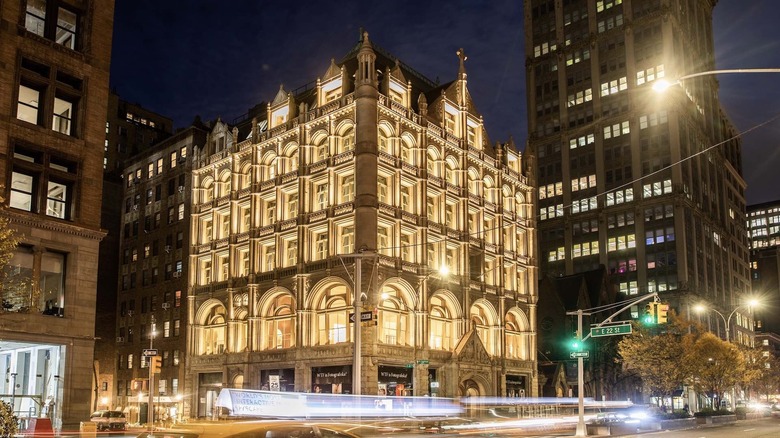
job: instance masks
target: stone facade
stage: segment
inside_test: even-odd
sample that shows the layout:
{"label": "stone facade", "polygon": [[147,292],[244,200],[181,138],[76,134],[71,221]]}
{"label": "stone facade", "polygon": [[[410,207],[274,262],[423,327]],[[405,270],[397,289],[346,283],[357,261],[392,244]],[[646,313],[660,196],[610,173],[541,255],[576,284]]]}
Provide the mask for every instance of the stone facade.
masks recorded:
{"label": "stone facade", "polygon": [[74,428],[89,417],[93,398],[93,359],[98,245],[104,234],[100,227],[100,209],[102,194],[102,165],[114,5],[114,1],[49,1],[44,2],[4,1],[0,7],[0,87],[5,91],[0,98],[0,169],[4,214],[18,233],[20,244],[6,271],[2,287],[3,309],[0,315],[0,337],[2,344],[0,355],[0,390],[25,422],[27,416],[50,416],[56,428]]}
{"label": "stone facade", "polygon": [[[463,51],[456,80],[443,85],[433,83],[370,42],[367,36],[338,64],[333,62],[314,86],[292,94],[282,88],[266,109],[231,127],[220,121],[214,125],[205,149],[198,151],[193,168],[192,245],[189,274],[188,340],[185,414],[192,418],[216,415],[215,397],[222,387],[299,391],[350,393],[358,381],[363,394],[385,393],[442,396],[491,395],[536,396],[536,246],[528,165],[512,143],[491,144],[468,91]],[[354,340],[356,333],[349,314],[366,315],[360,328],[360,372],[355,376]]]}

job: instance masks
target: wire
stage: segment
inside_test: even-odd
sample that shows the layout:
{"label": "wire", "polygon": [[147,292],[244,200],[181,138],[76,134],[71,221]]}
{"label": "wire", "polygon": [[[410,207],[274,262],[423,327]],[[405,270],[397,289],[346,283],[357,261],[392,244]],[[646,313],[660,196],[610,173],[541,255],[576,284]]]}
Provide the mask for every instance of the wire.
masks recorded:
{"label": "wire", "polygon": [[[749,133],[765,126],[780,119],[780,112],[769,119],[718,143],[712,145],[687,157],[683,158],[660,169],[634,179],[618,186],[594,195],[595,198],[604,197],[608,194],[627,187],[660,173],[700,155],[704,154],[718,147],[728,143]],[[445,229],[445,237],[436,240],[404,245],[394,246],[389,246],[377,248],[377,252],[439,243],[447,240],[446,233],[447,229]],[[505,227],[498,226],[481,231],[466,234],[466,237],[477,236],[481,236],[488,232],[494,231]],[[540,215],[535,213],[529,218],[523,220],[540,220]],[[573,203],[561,206],[563,209],[570,208],[575,204]]]}

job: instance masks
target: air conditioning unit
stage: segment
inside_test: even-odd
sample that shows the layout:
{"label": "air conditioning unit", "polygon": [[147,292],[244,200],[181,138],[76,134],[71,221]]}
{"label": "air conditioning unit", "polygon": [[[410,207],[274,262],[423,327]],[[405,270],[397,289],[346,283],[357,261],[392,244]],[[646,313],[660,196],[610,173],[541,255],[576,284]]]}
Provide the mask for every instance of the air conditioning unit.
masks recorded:
{"label": "air conditioning unit", "polygon": [[127,313],[128,316],[132,317],[134,312],[132,311],[134,310],[129,310]]}
{"label": "air conditioning unit", "polygon": [[133,180],[134,185],[135,184],[140,184],[141,179],[137,177]]}
{"label": "air conditioning unit", "polygon": [[185,163],[186,161],[186,157],[182,156],[181,157],[180,156],[178,160],[179,162],[180,163]]}
{"label": "air conditioning unit", "polygon": [[162,303],[162,309],[166,309],[164,310],[170,309],[170,303]]}
{"label": "air conditioning unit", "polygon": [[172,251],[172,246],[170,245],[165,245],[165,249],[166,253],[170,253],[171,249]]}
{"label": "air conditioning unit", "polygon": [[181,193],[183,193],[185,189],[185,186],[178,186],[178,191]]}
{"label": "air conditioning unit", "polygon": [[174,272],[173,273],[173,277],[176,278],[181,277],[182,273],[180,271],[176,271]]}
{"label": "air conditioning unit", "polygon": [[136,204],[137,205],[133,205],[132,210],[134,211],[138,211],[138,205]]}
{"label": "air conditioning unit", "polygon": [[121,343],[124,342],[124,337],[117,337],[116,340],[117,343]]}

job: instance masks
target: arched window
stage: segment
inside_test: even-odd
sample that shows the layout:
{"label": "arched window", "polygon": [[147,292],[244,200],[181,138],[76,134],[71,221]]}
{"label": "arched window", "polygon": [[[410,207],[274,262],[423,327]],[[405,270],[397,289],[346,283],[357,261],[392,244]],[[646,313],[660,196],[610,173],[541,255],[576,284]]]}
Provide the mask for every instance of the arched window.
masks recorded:
{"label": "arched window", "polygon": [[509,212],[514,212],[514,198],[512,195],[512,191],[509,186],[505,185],[502,190],[503,207],[504,211]]}
{"label": "arched window", "polygon": [[479,172],[473,167],[468,169],[468,189],[469,193],[474,195],[479,196],[480,192],[480,179]]}
{"label": "arched window", "polygon": [[382,295],[382,300],[379,304],[378,326],[379,324],[378,337],[379,342],[394,345],[412,345],[414,341],[411,336],[413,332],[411,329],[410,319],[410,315],[413,311],[411,307],[404,302],[402,298],[398,297],[398,292],[392,289],[386,289]]}
{"label": "arched window", "polygon": [[484,197],[485,200],[492,203],[496,204],[496,196],[495,189],[492,178],[486,176],[483,181]]}
{"label": "arched window", "polygon": [[436,154],[434,150],[429,149],[427,156],[427,162],[426,164],[429,177],[430,176],[434,176],[438,177],[439,175],[438,155]]}
{"label": "arched window", "polygon": [[294,142],[289,142],[283,149],[283,154],[284,158],[282,162],[282,173],[288,173],[292,172],[297,171],[299,163],[298,154],[298,145]]}
{"label": "arched window", "polygon": [[515,196],[515,201],[517,205],[517,209],[518,217],[523,219],[528,217],[527,207],[526,202],[523,193],[519,192]]}
{"label": "arched window", "polygon": [[378,127],[378,148],[379,152],[382,152],[393,155],[393,146],[392,137],[393,133],[391,128],[383,124]]}
{"label": "arched window", "polygon": [[215,196],[218,198],[229,195],[230,193],[230,180],[231,175],[229,170],[225,169],[220,173],[219,178],[219,182],[215,186]]}
{"label": "arched window", "polygon": [[506,349],[506,357],[514,359],[529,360],[526,324],[524,318],[515,311],[510,311],[507,315],[505,325]]}
{"label": "arched window", "polygon": [[221,354],[225,351],[226,339],[226,323],[225,310],[224,306],[218,305],[214,305],[205,316],[202,321],[203,331],[203,336],[200,345],[200,354],[206,355]]}
{"label": "arched window", "polygon": [[355,133],[354,128],[351,124],[341,130],[337,138],[337,153],[342,153],[353,150],[355,146]]}
{"label": "arched window", "polygon": [[276,297],[266,308],[263,315],[264,320],[263,325],[264,342],[263,349],[273,349],[290,348],[295,346],[295,308],[293,297],[287,293]]}
{"label": "arched window", "polygon": [[317,312],[316,330],[317,336],[315,341],[315,345],[326,345],[349,342],[350,338],[348,330],[348,311],[349,313],[348,299],[346,287],[342,286],[335,286],[323,293],[316,306]]}
{"label": "arched window", "polygon": [[451,351],[454,347],[456,343],[456,337],[453,322],[455,316],[448,303],[445,299],[439,296],[435,296],[430,299],[430,304],[429,317],[430,321],[429,344],[430,348],[438,350]]}
{"label": "arched window", "polygon": [[278,157],[274,156],[267,164],[266,180],[270,180],[276,178],[276,177],[278,173]]}
{"label": "arched window", "polygon": [[239,189],[246,189],[250,187],[252,181],[251,170],[252,168],[251,163],[247,163],[249,162],[243,164],[240,171],[239,180]]}
{"label": "arched window", "polygon": [[203,180],[202,187],[200,193],[201,197],[200,201],[203,203],[211,202],[214,197],[214,182],[212,178],[208,177]]}
{"label": "arched window", "polygon": [[416,159],[412,153],[415,143],[413,139],[410,134],[406,133],[401,136],[400,153],[400,157],[403,162],[414,165],[417,165]]}
{"label": "arched window", "polygon": [[323,130],[321,130],[312,135],[312,162],[317,162],[328,158],[329,154],[328,142],[327,141],[328,137],[326,132]]}
{"label": "arched window", "polygon": [[457,160],[451,156],[447,157],[445,167],[445,180],[449,183],[458,187],[459,183],[459,166]]}
{"label": "arched window", "polygon": [[493,321],[491,309],[488,308],[486,302],[483,302],[472,306],[470,313],[470,318],[479,337],[488,353],[492,356],[496,354],[496,343],[493,334],[494,321]]}

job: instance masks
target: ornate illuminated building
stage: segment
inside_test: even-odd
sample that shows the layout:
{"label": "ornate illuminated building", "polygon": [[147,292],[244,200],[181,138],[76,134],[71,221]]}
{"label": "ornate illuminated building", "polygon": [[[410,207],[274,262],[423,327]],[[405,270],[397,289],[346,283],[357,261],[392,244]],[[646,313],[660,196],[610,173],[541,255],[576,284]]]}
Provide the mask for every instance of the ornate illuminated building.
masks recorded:
{"label": "ornate illuminated building", "polygon": [[[354,326],[349,320],[354,298],[355,253],[362,255],[360,307],[370,317],[361,327],[361,392],[449,396],[484,394],[536,395],[536,270],[532,191],[528,182],[527,165],[512,143],[491,144],[467,88],[467,77],[462,50],[457,79],[442,86],[432,82],[371,43],[365,33],[356,47],[339,63],[333,62],[317,83],[290,94],[282,88],[265,110],[232,127],[220,122],[214,126],[205,149],[196,153],[193,172],[192,245],[189,274],[188,359],[187,388],[192,417],[211,415],[219,387],[351,393],[352,389]],[[450,275],[439,273],[446,265]]]}
{"label": "ornate illuminated building", "polygon": [[[745,225],[745,182],[742,176],[740,140],[718,102],[718,82],[713,74],[683,80],[662,95],[652,88],[663,78],[672,81],[689,74],[715,69],[712,27],[713,0],[534,0],[525,2],[525,17],[529,145],[526,153],[535,155],[538,198],[540,269],[543,275],[568,275],[606,266],[614,286],[625,299],[655,291],[678,312],[695,318],[689,307],[702,301],[728,314],[750,290],[748,246]],[[731,340],[751,345],[751,315],[738,313]],[[714,311],[701,316],[712,329],[724,335],[724,326]],[[636,319],[640,310],[635,306],[631,312]]]}

